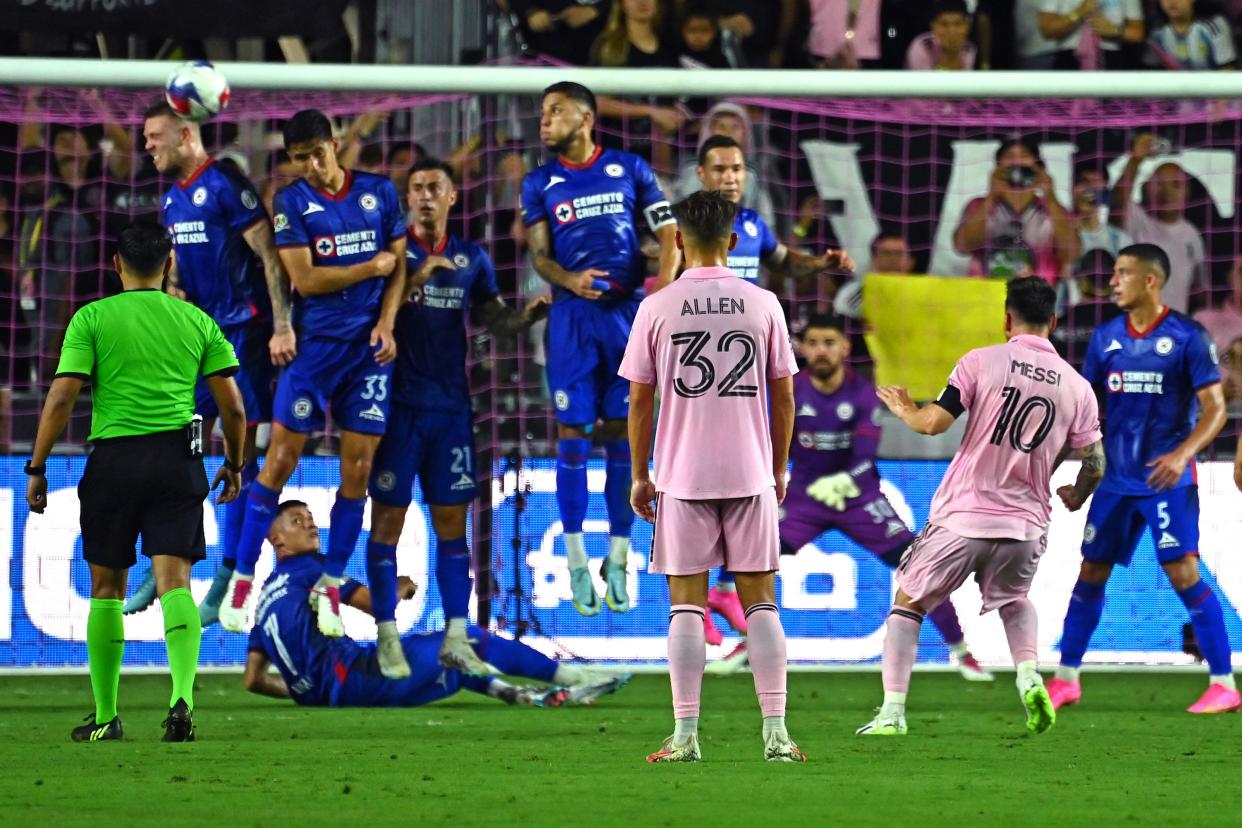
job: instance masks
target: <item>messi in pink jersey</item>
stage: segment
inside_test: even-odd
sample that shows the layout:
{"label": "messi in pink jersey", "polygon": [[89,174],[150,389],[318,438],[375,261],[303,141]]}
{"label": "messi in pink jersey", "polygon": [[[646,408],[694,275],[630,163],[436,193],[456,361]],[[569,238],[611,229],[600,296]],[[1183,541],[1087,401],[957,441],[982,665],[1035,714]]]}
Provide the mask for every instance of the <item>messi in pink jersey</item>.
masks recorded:
{"label": "messi in pink jersey", "polygon": [[1076,483],[1058,491],[1068,508],[1079,509],[1103,478],[1104,459],[1096,398],[1089,384],[1057,355],[1048,337],[1055,324],[1056,291],[1037,276],[1009,281],[1005,305],[1006,344],[969,351],[959,362],[937,401],[918,408],[904,388],[889,385],[876,391],[891,411],[918,433],[943,434],[963,412],[971,412],[962,443],[935,496],[927,526],[905,554],[898,569],[898,591],[888,619],[883,655],[884,703],[874,720],[858,730],[860,735],[900,735],[906,733],[905,703],[923,618],[973,575],[981,588],[983,612],[998,609],[1017,670],[1017,687],[1027,712],[1027,729],[1041,734],[1055,722],[1055,710],[1037,668],[1037,616],[1027,594],[1044,548],[1050,508],[1049,480],[1059,460],[1071,455],[1084,459]]}
{"label": "messi in pink jersey", "polygon": [[[630,500],[637,515],[655,524],[650,570],[667,575],[671,602],[668,653],[676,730],[648,762],[694,762],[700,758],[697,731],[706,650],[704,620],[710,570],[723,564],[734,574],[748,626],[748,653],[763,719],[764,758],[769,761],[807,761],[785,729],[786,645],[775,599],[775,573],[779,560],[778,505],[785,492],[785,473],[794,420],[792,378],[796,367],[783,315],[775,295],[739,278],[723,265],[738,239],[732,229],[738,207],[718,192],[701,190],[673,207],[679,226],[676,238],[688,268],[678,280],[641,302],[618,374],[630,381],[629,432],[633,483]],[[662,395],[661,419],[656,437],[653,482],[649,469],[656,388]]]}

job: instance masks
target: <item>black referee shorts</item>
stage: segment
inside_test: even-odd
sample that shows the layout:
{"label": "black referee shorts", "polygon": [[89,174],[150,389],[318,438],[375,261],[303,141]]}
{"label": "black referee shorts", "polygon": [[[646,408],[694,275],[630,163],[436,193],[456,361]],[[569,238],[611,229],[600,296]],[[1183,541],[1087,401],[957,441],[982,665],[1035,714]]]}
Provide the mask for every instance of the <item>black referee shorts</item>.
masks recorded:
{"label": "black referee shorts", "polygon": [[89,564],[122,570],[136,564],[136,543],[141,534],[143,551],[147,556],[168,555],[196,561],[206,558],[202,507],[210,488],[201,458],[190,457],[184,429],[134,437],[122,437],[96,441],[78,487],[83,554]]}

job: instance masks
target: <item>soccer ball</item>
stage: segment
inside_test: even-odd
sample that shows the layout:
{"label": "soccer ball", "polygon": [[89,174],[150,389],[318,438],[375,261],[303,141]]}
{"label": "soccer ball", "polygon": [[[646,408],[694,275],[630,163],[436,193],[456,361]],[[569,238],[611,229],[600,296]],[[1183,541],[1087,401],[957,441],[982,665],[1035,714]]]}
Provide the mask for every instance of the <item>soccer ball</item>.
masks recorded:
{"label": "soccer ball", "polygon": [[225,78],[210,62],[204,61],[185,62],[177,67],[169,77],[165,89],[166,101],[180,117],[197,122],[211,118],[227,106],[230,95],[229,85]]}

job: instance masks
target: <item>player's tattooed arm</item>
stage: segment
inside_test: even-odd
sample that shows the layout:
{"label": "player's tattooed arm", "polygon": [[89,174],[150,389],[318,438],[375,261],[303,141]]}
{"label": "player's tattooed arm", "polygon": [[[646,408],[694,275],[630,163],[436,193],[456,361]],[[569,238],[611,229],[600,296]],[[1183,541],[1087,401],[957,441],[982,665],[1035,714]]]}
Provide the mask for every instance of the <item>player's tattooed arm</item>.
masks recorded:
{"label": "player's tattooed arm", "polygon": [[682,255],[676,244],[676,224],[668,223],[660,226],[653,231],[660,246],[659,263],[655,291],[672,283],[676,277],[682,265]]}
{"label": "player's tattooed arm", "polygon": [[595,269],[588,269],[579,273],[570,272],[562,267],[552,256],[550,233],[546,220],[532,223],[527,229],[527,243],[531,254],[532,264],[541,277],[552,285],[564,288],[583,298],[596,299],[604,294],[593,286],[596,280],[608,276],[607,272]]}
{"label": "player's tattooed arm", "polygon": [[551,304],[549,296],[533,297],[521,311],[510,306],[497,296],[491,301],[480,305],[477,314],[477,322],[488,329],[493,335],[512,335],[525,330],[538,321],[546,317]]}
{"label": "player's tattooed arm", "polygon": [[1102,441],[1098,440],[1084,448],[1063,450],[1061,455],[1080,459],[1081,463],[1075,483],[1062,486],[1056,491],[1068,511],[1077,511],[1095,491],[1099,485],[1105,473],[1106,463]]}
{"label": "player's tattooed arm", "polygon": [[[764,262],[770,276],[768,288],[779,295],[783,294],[785,278],[793,277],[799,295],[814,294],[816,289],[815,278],[827,270],[851,272],[856,268],[856,263],[848,253],[839,249],[829,249],[819,256],[810,255],[790,248],[783,244],[779,244]],[[834,286],[828,285],[830,294]]]}
{"label": "player's tattooed arm", "polygon": [[289,698],[289,692],[286,684],[281,676],[270,672],[271,661],[262,652],[251,650],[248,655],[243,681],[244,688],[250,692],[276,698]]}
{"label": "player's tattooed arm", "polygon": [[272,228],[268,221],[260,220],[244,231],[243,237],[249,247],[261,259],[264,269],[264,274],[273,313],[273,334],[268,343],[273,365],[283,366],[289,364],[296,355],[296,335],[292,327],[289,279],[276,248]]}

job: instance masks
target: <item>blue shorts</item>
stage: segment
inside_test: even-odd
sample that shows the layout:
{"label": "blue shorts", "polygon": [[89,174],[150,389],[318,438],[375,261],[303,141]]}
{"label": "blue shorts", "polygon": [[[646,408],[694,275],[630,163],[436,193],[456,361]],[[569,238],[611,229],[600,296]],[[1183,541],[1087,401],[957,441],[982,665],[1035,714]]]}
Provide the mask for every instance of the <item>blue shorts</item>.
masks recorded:
{"label": "blue shorts", "polygon": [[470,502],[478,495],[474,474],[474,443],[471,411],[447,412],[414,408],[396,401],[391,407],[389,425],[379,445],[373,462],[369,490],[372,499],[385,505],[403,508],[411,504],[414,476],[418,476],[425,502],[436,506],[452,506]]}
{"label": "blue shorts", "polygon": [[[402,637],[403,650],[412,672],[408,678],[397,681],[384,678],[379,670],[374,645],[362,645],[363,651],[350,666],[344,680],[332,695],[332,706],[383,707],[411,707],[423,705],[454,695],[462,687],[461,674],[440,665],[439,656],[443,633],[409,634]],[[471,639],[487,635],[477,627],[469,626],[466,631]]]}
{"label": "blue shorts", "polygon": [[[223,335],[232,345],[239,364],[239,369],[235,377],[241,392],[248,423],[252,425],[270,421],[272,416],[273,390],[278,369],[271,362],[269,343],[272,333],[271,321],[257,318],[248,323],[222,328]],[[195,411],[207,420],[219,417],[218,407],[208,388],[206,381],[200,378],[195,391]]]}
{"label": "blue shorts", "polygon": [[365,340],[351,342],[324,338],[307,338],[300,341],[297,357],[285,370],[277,385],[272,418],[291,431],[304,433],[323,427],[325,410],[331,409],[335,424],[339,429],[362,434],[379,435],[384,433],[387,424],[393,364],[379,365],[374,358],[375,349]]}
{"label": "blue shorts", "polygon": [[639,302],[635,299],[610,302],[571,299],[555,303],[550,310],[547,328],[547,376],[559,424],[570,426],[592,425],[597,419],[612,420],[628,417],[629,382],[616,374],[622,361]]}
{"label": "blue shorts", "polygon": [[1199,502],[1197,486],[1191,485],[1151,495],[1131,496],[1098,490],[1094,495],[1088,512],[1082,551],[1084,559],[1092,562],[1128,565],[1145,527],[1150,528],[1158,561],[1164,564],[1188,555],[1197,555],[1199,540]]}

